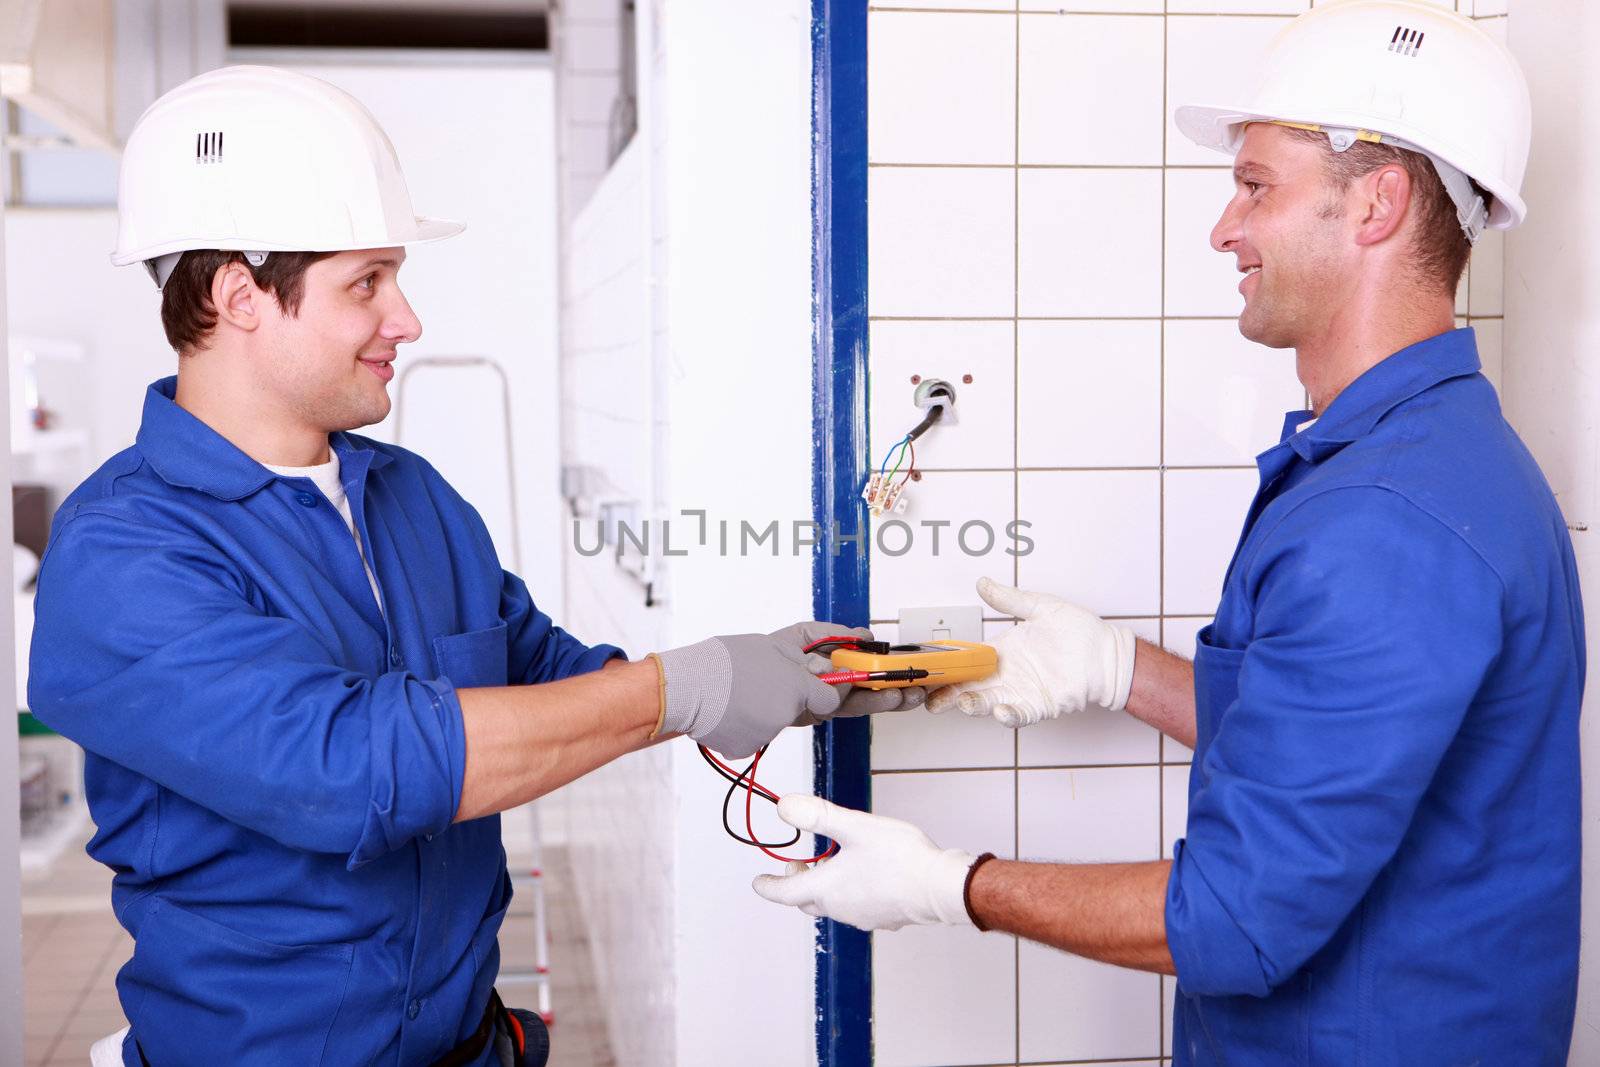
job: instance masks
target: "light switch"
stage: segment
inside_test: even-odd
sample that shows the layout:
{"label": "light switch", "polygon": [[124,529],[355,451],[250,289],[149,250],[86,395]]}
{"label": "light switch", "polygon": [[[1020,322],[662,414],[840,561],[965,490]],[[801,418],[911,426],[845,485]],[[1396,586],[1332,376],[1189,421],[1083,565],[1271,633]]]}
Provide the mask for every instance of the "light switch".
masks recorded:
{"label": "light switch", "polygon": [[982,643],[982,608],[976,604],[955,606],[916,608],[902,608],[899,613],[899,628],[898,639],[900,643],[929,643],[952,640]]}

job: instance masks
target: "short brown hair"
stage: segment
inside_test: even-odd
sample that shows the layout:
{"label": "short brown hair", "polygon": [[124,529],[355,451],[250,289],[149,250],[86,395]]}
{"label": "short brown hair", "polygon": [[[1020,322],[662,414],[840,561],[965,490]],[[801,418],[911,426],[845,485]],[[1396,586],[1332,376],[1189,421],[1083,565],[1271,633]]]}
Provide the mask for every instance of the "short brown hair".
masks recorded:
{"label": "short brown hair", "polygon": [[250,266],[240,251],[194,250],[183,254],[162,290],[161,318],[168,343],[181,354],[190,349],[204,347],[203,342],[217,324],[217,312],[211,301],[211,287],[217,271],[230,263],[244,263],[258,287],[274,295],[281,307],[291,316],[297,315],[304,291],[304,276],[311,264],[335,254],[330,252],[271,252],[260,267]]}
{"label": "short brown hair", "polygon": [[[1341,193],[1355,180],[1387,165],[1399,165],[1409,174],[1411,188],[1411,207],[1417,222],[1413,245],[1416,269],[1423,278],[1437,282],[1447,293],[1454,295],[1473,249],[1461,226],[1456,205],[1447,192],[1431,160],[1418,152],[1386,144],[1358,141],[1342,153],[1333,150],[1327,134],[1306,130],[1288,129],[1295,137],[1320,144],[1325,151],[1325,172],[1331,186]],[[1489,196],[1473,182],[1473,189],[1489,203]]]}

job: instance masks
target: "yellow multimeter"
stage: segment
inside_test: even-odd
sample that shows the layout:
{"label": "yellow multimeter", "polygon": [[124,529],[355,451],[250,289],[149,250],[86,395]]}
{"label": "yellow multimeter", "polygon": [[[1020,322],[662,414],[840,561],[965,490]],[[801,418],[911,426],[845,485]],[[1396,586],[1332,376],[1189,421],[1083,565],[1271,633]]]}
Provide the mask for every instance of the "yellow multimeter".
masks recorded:
{"label": "yellow multimeter", "polygon": [[986,644],[951,640],[932,643],[890,645],[887,652],[840,649],[831,652],[831,662],[836,671],[890,676],[840,679],[861,687],[875,690],[912,686],[933,687],[981,679],[993,673],[997,667],[997,654],[994,647]]}

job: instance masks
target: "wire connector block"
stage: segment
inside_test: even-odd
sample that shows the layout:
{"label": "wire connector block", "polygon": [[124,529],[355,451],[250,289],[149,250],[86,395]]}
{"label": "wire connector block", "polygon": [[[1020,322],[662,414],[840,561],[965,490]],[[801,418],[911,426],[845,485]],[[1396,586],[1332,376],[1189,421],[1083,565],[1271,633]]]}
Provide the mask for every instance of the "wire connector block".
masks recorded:
{"label": "wire connector block", "polygon": [[879,473],[873,473],[869,478],[862,495],[872,515],[881,516],[885,511],[902,515],[906,510],[909,502],[903,482],[891,484],[890,479]]}

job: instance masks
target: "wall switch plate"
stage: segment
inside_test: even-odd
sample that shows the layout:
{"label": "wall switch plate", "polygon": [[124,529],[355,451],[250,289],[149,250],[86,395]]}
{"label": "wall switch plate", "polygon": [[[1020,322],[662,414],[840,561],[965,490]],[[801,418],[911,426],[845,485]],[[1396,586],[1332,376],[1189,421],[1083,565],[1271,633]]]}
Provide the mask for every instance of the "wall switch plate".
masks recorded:
{"label": "wall switch plate", "polygon": [[916,643],[932,643],[951,640],[981,643],[983,639],[981,606],[976,605],[912,608],[902,608],[899,613],[899,642],[907,644]]}

